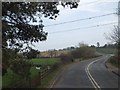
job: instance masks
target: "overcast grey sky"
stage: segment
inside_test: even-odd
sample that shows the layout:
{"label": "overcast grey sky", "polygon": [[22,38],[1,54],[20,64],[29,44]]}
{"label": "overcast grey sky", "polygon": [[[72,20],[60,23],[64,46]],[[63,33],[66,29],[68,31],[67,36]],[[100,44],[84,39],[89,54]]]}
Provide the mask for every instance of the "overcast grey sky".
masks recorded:
{"label": "overcast grey sky", "polygon": [[[52,49],[58,49],[73,46],[77,46],[78,44],[78,43],[82,42],[86,43],[90,45],[96,45],[97,42],[100,42],[100,45],[104,45],[106,43],[110,42],[110,41],[106,39],[104,33],[108,34],[109,32],[110,34],[114,27],[113,26],[118,24],[116,23],[115,23],[108,25],[96,27],[84,29],[81,28],[83,28],[99,25],[106,24],[119,21],[118,20],[118,16],[115,14],[110,15],[106,16],[103,17],[103,16],[97,18],[91,19],[82,20],[71,23],[61,24],[57,25],[53,25],[51,24],[55,24],[70,21],[82,19],[96,16],[105,15],[110,13],[114,13],[117,12],[118,2],[120,0],[80,0],[80,2],[78,8],[76,9],[62,8],[64,7],[59,6],[60,11],[59,15],[56,20],[51,20],[47,18],[43,18],[43,23],[45,26],[48,25],[52,25],[53,26],[46,27],[44,27],[44,31],[48,32],[48,36],[46,41],[38,42],[40,43],[35,43],[35,47],[33,48],[40,50],[40,51],[44,51]],[[76,29],[74,28],[78,28],[80,29],[72,30],[70,29]]]}

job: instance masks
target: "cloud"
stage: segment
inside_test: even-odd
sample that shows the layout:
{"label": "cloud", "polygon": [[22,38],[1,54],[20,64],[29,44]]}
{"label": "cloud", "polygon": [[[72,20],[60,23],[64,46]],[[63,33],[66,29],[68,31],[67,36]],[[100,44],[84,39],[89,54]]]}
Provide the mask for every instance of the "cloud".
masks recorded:
{"label": "cloud", "polygon": [[105,10],[109,8],[104,8],[104,9],[100,7],[103,6],[103,7],[107,5],[104,4],[108,4],[108,2],[112,3],[113,2],[117,2],[120,0],[108,0],[110,1],[106,0],[80,0],[80,1],[79,5],[77,9],[72,9],[72,10],[66,7],[67,8],[64,8],[60,6],[57,7],[61,10],[61,13],[65,15],[69,15],[70,12],[74,13],[82,11],[90,13],[103,13],[103,11],[110,13],[109,12],[111,11],[107,10]]}
{"label": "cloud", "polygon": [[107,7],[102,10],[101,8],[100,10],[101,6],[105,7],[103,6],[110,5],[116,3],[120,2],[118,1],[120,0],[81,0],[81,3],[80,1],[78,9],[81,11],[86,11],[95,13],[96,11],[96,13],[105,11],[109,12],[106,10]]}
{"label": "cloud", "polygon": [[97,9],[95,4],[90,4],[92,5],[88,4],[90,5],[79,6],[78,10],[79,9],[81,11],[94,12],[99,12],[101,11]]}
{"label": "cloud", "polygon": [[97,6],[100,2],[100,0],[81,0],[81,2],[80,2],[77,10],[81,11],[94,12],[101,12],[101,11],[97,9]]}
{"label": "cloud", "polygon": [[100,1],[101,2],[119,2],[119,0],[80,0],[80,3],[87,3]]}
{"label": "cloud", "polygon": [[101,0],[101,2],[119,2],[119,0]]}

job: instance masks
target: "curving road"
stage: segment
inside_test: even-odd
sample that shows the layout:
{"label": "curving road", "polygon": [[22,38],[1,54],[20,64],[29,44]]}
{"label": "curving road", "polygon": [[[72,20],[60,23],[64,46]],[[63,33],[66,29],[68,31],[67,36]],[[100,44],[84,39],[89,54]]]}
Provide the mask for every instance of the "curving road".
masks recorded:
{"label": "curving road", "polygon": [[116,90],[118,90],[118,76],[109,71],[108,70],[105,66],[105,61],[111,56],[109,55],[105,55],[97,58],[96,58],[88,60],[83,61],[76,63],[70,65],[66,68],[64,70],[57,78],[54,83],[51,87],[54,88],[95,88],[97,90],[108,88],[111,88],[115,90],[116,87]]}

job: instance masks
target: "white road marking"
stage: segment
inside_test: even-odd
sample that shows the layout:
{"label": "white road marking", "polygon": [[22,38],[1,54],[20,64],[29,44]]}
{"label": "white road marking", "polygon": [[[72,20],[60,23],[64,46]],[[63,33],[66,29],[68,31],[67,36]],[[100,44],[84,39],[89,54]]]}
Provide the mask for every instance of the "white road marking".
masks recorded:
{"label": "white road marking", "polygon": [[[88,65],[85,69],[86,72],[89,79],[96,90],[101,90],[100,86],[99,86],[91,74],[89,70],[89,67],[94,63],[102,59],[98,59],[98,60],[93,61],[90,63]],[[53,82],[51,86],[49,87],[52,88],[53,88],[54,85],[57,79],[57,77]],[[106,57],[108,57],[107,55]]]}
{"label": "white road marking", "polygon": [[89,70],[89,67],[94,63],[100,60],[100,59],[93,61],[90,63],[88,65],[85,69],[86,72],[89,79],[96,90],[101,90],[101,88],[100,87],[91,74]]}

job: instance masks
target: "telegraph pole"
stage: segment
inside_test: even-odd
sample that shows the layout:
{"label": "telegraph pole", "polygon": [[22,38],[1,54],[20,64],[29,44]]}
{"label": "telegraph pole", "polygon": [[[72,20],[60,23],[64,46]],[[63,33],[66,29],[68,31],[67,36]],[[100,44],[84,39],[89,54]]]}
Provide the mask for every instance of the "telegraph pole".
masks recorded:
{"label": "telegraph pole", "polygon": [[120,30],[120,0],[118,3],[118,30]]}
{"label": "telegraph pole", "polygon": [[[118,41],[119,39],[118,44],[118,52],[119,52],[120,46],[120,0],[118,3]],[[120,54],[120,53],[117,53],[119,54]]]}
{"label": "telegraph pole", "polygon": [[[119,63],[120,57],[120,0],[118,3],[118,65],[120,65],[120,61]],[[118,71],[119,73],[120,71],[120,70]],[[119,82],[120,84],[120,81]]]}

